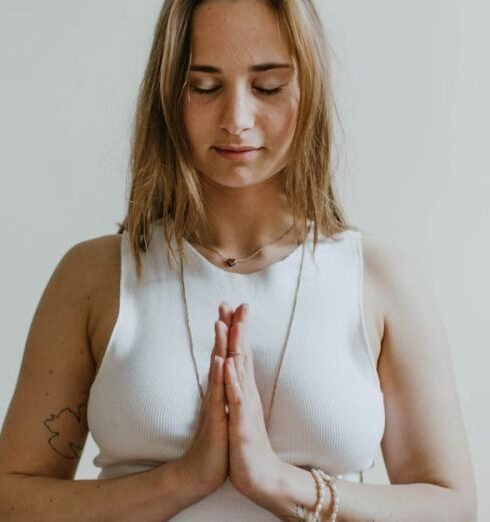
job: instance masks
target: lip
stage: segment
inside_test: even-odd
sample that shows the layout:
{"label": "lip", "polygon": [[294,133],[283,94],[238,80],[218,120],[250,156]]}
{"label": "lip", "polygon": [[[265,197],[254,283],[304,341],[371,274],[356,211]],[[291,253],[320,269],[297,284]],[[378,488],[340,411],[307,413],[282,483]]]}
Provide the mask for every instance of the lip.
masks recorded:
{"label": "lip", "polygon": [[242,161],[251,159],[258,154],[261,148],[253,148],[249,147],[237,149],[229,150],[222,149],[214,146],[215,151],[222,157],[229,160]]}
{"label": "lip", "polygon": [[225,151],[238,152],[246,152],[252,150],[258,150],[259,148],[260,147],[248,146],[235,147],[231,146],[215,146],[215,148],[221,150]]}

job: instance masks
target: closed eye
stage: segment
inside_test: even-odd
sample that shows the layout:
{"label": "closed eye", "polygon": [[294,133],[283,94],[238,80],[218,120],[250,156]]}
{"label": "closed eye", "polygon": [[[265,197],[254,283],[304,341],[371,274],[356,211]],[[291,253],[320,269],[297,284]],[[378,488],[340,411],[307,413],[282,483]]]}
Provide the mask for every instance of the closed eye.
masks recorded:
{"label": "closed eye", "polygon": [[[203,89],[193,86],[189,86],[190,89],[195,92],[199,94],[211,94],[215,92],[220,88],[219,86],[211,89]],[[255,89],[264,94],[269,95],[273,95],[278,93],[283,90],[283,87],[279,87],[272,89],[264,89],[257,87],[255,87]]]}

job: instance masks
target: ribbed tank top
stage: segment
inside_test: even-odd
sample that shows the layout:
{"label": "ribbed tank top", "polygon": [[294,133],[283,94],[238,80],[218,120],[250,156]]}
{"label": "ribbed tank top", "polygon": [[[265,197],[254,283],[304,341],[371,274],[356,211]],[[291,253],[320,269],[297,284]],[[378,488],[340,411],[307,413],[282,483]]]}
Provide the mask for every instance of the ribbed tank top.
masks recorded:
{"label": "ribbed tank top", "polygon": [[[360,231],[349,229],[337,235],[335,240],[320,234],[314,254],[312,226],[305,245],[303,273],[290,335],[277,383],[268,432],[271,445],[281,460],[297,466],[318,467],[345,480],[363,482],[362,471],[374,467],[374,457],[383,436],[385,421],[383,396],[372,350],[367,335],[363,306],[363,260]],[[98,479],[118,477],[146,470],[182,456],[189,446],[197,423],[201,398],[191,352],[178,264],[170,264],[164,242],[162,221],[158,220],[147,251],[141,253],[146,282],[138,286],[127,231],[122,234],[119,312],[98,372],[90,390],[87,411],[89,429],[99,450],[92,463],[100,469]],[[247,332],[254,359],[255,378],[266,416],[292,309],[303,245],[296,247],[289,255],[259,271],[247,274],[229,272],[214,265],[184,239],[185,260],[184,273],[190,323],[200,383],[205,393],[219,303],[226,300],[234,308],[244,301],[250,304]],[[273,521],[275,516],[236,491],[229,479],[213,494],[181,511],[172,520],[191,522],[200,520]]]}

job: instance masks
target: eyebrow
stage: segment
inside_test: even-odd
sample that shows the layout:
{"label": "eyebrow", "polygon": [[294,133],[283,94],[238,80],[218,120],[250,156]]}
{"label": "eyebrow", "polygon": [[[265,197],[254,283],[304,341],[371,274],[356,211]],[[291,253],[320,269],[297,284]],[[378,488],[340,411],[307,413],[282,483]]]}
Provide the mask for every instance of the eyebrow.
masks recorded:
{"label": "eyebrow", "polygon": [[[284,68],[293,69],[292,65],[288,63],[268,62],[266,63],[258,64],[247,67],[249,72],[261,72],[273,69],[280,69]],[[209,65],[192,65],[190,68],[191,71],[196,71],[208,73],[221,73],[223,72],[220,68]]]}

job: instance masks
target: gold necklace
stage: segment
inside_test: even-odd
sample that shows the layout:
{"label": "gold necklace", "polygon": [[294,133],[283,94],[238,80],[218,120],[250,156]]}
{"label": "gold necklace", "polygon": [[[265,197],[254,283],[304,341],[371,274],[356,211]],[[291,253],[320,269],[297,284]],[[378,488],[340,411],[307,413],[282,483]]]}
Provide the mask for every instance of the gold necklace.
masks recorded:
{"label": "gold necklace", "polygon": [[[273,388],[269,405],[268,414],[265,421],[266,430],[268,430],[271,417],[273,401],[274,401],[277,384],[284,357],[285,352],[288,342],[291,328],[295,312],[298,295],[302,277],[305,251],[305,245],[309,235],[311,224],[309,224],[307,233],[302,245],[302,254],[300,266],[297,279],[293,304],[293,309],[289,321],[286,339],[281,352],[279,366],[275,378]],[[200,392],[201,400],[204,400],[204,393],[199,378],[199,374],[196,361],[190,325],[189,313],[184,280],[184,271],[182,259],[180,255],[180,266],[181,284],[185,306],[186,323],[190,341],[191,356],[192,356],[195,373]]]}
{"label": "gold necklace", "polygon": [[294,228],[294,223],[289,229],[278,238],[269,243],[267,243],[258,249],[252,254],[246,257],[239,259],[232,257],[227,258],[223,256],[216,250],[212,248],[201,243],[196,243],[206,248],[213,251],[219,255],[229,267],[235,266],[237,262],[238,263],[245,261],[254,256],[261,250],[266,246],[278,241],[284,237],[288,233]]}

